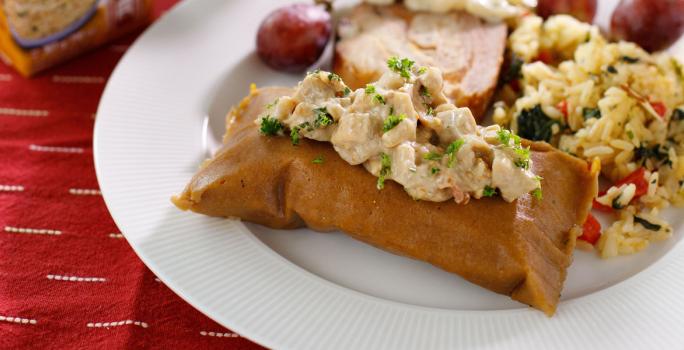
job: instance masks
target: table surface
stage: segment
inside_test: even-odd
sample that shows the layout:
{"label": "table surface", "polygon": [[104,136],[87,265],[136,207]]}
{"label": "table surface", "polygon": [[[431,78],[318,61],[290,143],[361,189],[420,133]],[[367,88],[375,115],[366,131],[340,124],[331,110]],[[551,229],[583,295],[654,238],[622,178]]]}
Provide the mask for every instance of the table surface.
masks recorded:
{"label": "table surface", "polygon": [[[136,256],[111,219],[98,189],[92,154],[92,132],[99,100],[110,73],[134,39],[133,34],[30,79],[21,78],[12,68],[0,63],[0,257],[0,349],[161,348],[214,348],[253,349],[259,346],[221,326],[194,309],[161,283]],[[155,15],[160,15],[174,4],[177,0],[156,0]]]}

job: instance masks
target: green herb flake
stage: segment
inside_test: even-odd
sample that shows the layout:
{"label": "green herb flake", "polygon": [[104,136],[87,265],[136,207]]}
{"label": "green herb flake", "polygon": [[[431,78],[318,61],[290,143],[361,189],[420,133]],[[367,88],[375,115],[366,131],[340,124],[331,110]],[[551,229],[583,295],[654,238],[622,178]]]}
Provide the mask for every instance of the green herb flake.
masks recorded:
{"label": "green herb flake", "polygon": [[345,87],[343,91],[343,96],[345,97],[349,96],[352,91],[349,87]]}
{"label": "green herb flake", "polygon": [[426,153],[423,157],[425,160],[436,161],[442,159],[443,155],[436,152],[428,152],[430,153]]}
{"label": "green herb flake", "polygon": [[386,154],[385,153],[381,153],[380,155],[381,159],[381,168],[379,176],[377,182],[376,186],[378,190],[382,190],[384,187],[385,178],[391,174],[391,161],[390,157]]}
{"label": "green herb flake", "polygon": [[626,133],[627,135],[630,140],[634,138],[634,134],[632,130],[627,130]]}
{"label": "green herb flake", "polygon": [[602,116],[601,112],[599,108],[589,108],[585,107],[582,111],[583,116],[585,120],[592,118],[600,119]]}
{"label": "green herb flake", "polygon": [[419,94],[424,98],[431,98],[431,94],[430,93],[426,87],[421,85],[419,89]]}
{"label": "green herb flake", "polygon": [[515,148],[514,150],[516,154],[519,157],[515,160],[514,164],[518,167],[526,170],[529,169],[530,163],[530,149],[528,148]]}
{"label": "green herb flake", "polygon": [[317,108],[313,110],[313,111],[315,115],[314,126],[317,128],[325,127],[330,125],[334,123],[334,120],[331,114],[328,112],[326,107],[320,107],[322,108]]}
{"label": "green herb flake", "polygon": [[634,64],[639,62],[640,60],[639,58],[627,56],[624,56],[620,57],[620,59],[621,61],[629,64]]}
{"label": "green herb flake", "polygon": [[625,206],[620,203],[620,201],[622,194],[620,194],[614,198],[611,204],[612,208],[618,210],[623,209]]}
{"label": "green herb flake", "polygon": [[263,135],[270,136],[276,135],[279,132],[284,129],[284,126],[278,119],[270,117],[268,114],[261,119],[260,131]]}
{"label": "green herb flake", "polygon": [[417,72],[419,76],[420,75],[421,75],[427,72],[427,67],[420,67]]}
{"label": "green herb flake", "polygon": [[518,134],[524,138],[535,141],[543,141],[550,142],[553,135],[552,128],[554,124],[559,124],[559,122],[548,117],[543,111],[540,105],[537,105],[533,108],[524,110],[517,116],[518,128]]}
{"label": "green herb flake", "polygon": [[488,185],[484,187],[482,196],[485,197],[491,197],[495,196],[497,191],[496,189]]}
{"label": "green herb flake", "polygon": [[684,110],[680,108],[678,108],[674,110],[672,115],[671,120],[677,121],[681,121],[684,120]]}
{"label": "green herb flake", "polygon": [[497,131],[497,136],[500,143],[507,146],[510,144],[511,137],[511,133],[510,131],[505,129],[502,129]]}
{"label": "green herb flake", "polygon": [[434,175],[438,174],[441,170],[441,169],[436,167],[432,167],[431,170],[431,174]]}
{"label": "green herb flake", "polygon": [[266,105],[266,109],[270,110],[271,109],[275,107],[279,101],[279,98],[276,98],[274,101]]}
{"label": "green herb flake", "polygon": [[618,71],[614,66],[610,65],[607,68],[607,72],[611,73],[612,74],[617,74],[618,72]]}
{"label": "green herb flake", "polygon": [[292,128],[290,132],[290,136],[292,144],[293,145],[298,145],[300,141],[300,133],[302,129],[304,129],[308,131],[312,131],[313,129],[310,124],[309,122],[304,122]]}
{"label": "green herb flake", "polygon": [[374,96],[374,100],[381,104],[386,104],[386,102],[383,96],[379,94],[377,94]]}
{"label": "green herb flake", "polygon": [[323,164],[324,162],[324,158],[321,154],[314,159],[312,161],[313,164]]}
{"label": "green herb flake", "polygon": [[517,56],[514,53],[511,58],[509,63],[508,68],[502,76],[501,83],[506,84],[522,79],[522,67],[525,62]]}
{"label": "green herb flake", "polygon": [[341,80],[340,76],[332,72],[328,74],[328,79],[330,82],[335,81],[341,81]]}
{"label": "green herb flake", "polygon": [[385,133],[391,130],[404,120],[407,117],[404,115],[396,115],[390,114],[385,120],[383,124],[383,132]]}
{"label": "green herb flake", "polygon": [[634,216],[634,222],[640,224],[646,229],[653,231],[657,231],[661,230],[662,226],[657,224],[654,224],[645,219],[638,216]]}
{"label": "green herb flake", "polygon": [[426,115],[433,116],[434,116],[434,108],[433,110],[432,106],[427,106]]}
{"label": "green herb flake", "polygon": [[538,200],[542,200],[543,198],[542,189],[540,188],[536,188],[538,189],[533,190],[531,194],[532,194],[533,198],[534,197]]}
{"label": "green herb flake", "polygon": [[375,94],[376,90],[375,86],[370,84],[367,84],[365,88],[365,93],[369,95],[374,94]]}
{"label": "green herb flake", "polygon": [[398,74],[402,77],[406,79],[410,79],[410,71],[415,62],[409,59],[405,58],[400,59],[396,57],[391,57],[387,62],[388,67],[393,71]]}
{"label": "green herb flake", "polygon": [[456,155],[460,149],[465,143],[465,141],[461,139],[458,139],[450,144],[447,148],[445,154],[448,155],[448,161],[447,165],[450,169],[454,166],[456,159]]}

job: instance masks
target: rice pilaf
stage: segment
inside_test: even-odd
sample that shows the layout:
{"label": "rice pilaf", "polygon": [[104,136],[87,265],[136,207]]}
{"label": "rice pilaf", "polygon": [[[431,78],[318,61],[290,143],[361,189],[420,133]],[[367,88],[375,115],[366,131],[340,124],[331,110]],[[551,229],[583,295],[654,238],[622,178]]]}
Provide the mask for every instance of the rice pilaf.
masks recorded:
{"label": "rice pilaf", "polygon": [[595,246],[603,258],[630,254],[643,250],[652,242],[667,239],[672,235],[672,227],[659,216],[662,209],[671,205],[680,206],[684,204],[684,69],[678,60],[664,53],[650,54],[633,43],[625,42],[612,43],[602,36],[598,28],[565,15],[552,16],[544,22],[540,17],[529,15],[521,19],[509,38],[508,46],[512,56],[509,71],[504,77],[505,85],[493,113],[494,122],[504,126],[509,126],[521,136],[529,139],[547,141],[561,150],[587,160],[600,159],[603,175],[615,185],[599,195],[594,206],[616,214],[616,221],[603,231],[600,239]]}

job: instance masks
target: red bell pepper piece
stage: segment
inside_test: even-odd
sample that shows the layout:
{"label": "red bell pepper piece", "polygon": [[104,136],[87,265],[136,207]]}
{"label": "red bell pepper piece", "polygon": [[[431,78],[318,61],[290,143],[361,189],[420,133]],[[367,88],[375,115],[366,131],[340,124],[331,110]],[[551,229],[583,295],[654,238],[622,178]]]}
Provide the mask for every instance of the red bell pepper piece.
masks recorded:
{"label": "red bell pepper piece", "polygon": [[651,105],[658,115],[662,118],[664,118],[667,111],[667,108],[665,104],[661,102],[655,101],[657,102],[650,102]]}
{"label": "red bell pepper piece", "polygon": [[[613,212],[613,208],[600,203],[595,199],[594,198],[592,205],[593,209],[595,209],[599,211],[607,213],[611,213]],[[603,194],[599,194],[600,197]]]}
{"label": "red bell pepper piece", "polygon": [[557,106],[558,109],[560,110],[564,117],[566,123],[567,125],[568,119],[568,105],[567,100],[562,100],[564,101],[559,102]]}
{"label": "red bell pepper piece", "polygon": [[601,235],[601,226],[597,219],[591,214],[589,214],[583,226],[583,231],[582,235],[577,238],[583,240],[593,245],[598,241]]}
{"label": "red bell pepper piece", "polygon": [[642,196],[646,194],[648,190],[648,182],[645,178],[645,168],[641,167],[636,170],[621,180],[614,185],[618,187],[627,184],[634,184],[636,187],[635,196],[634,194],[633,200],[635,200]]}
{"label": "red bell pepper piece", "polygon": [[546,64],[551,64],[554,62],[554,58],[552,53],[549,51],[544,50],[540,52],[536,59],[538,61],[540,61]]}

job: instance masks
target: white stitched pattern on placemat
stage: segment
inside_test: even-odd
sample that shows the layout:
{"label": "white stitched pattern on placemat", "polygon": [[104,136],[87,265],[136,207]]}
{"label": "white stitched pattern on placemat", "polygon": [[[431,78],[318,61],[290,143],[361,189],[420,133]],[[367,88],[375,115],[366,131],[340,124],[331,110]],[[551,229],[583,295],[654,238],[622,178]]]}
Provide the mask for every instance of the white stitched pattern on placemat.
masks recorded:
{"label": "white stitched pattern on placemat", "polygon": [[60,235],[63,233],[59,230],[47,229],[25,228],[8,226],[5,226],[4,229],[6,232],[17,233],[35,234],[52,235]]}
{"label": "white stitched pattern on placemat", "polygon": [[104,282],[108,281],[104,278],[98,277],[84,277],[76,276],[56,275],[50,274],[46,276],[46,277],[51,280],[65,281],[74,282]]}
{"label": "white stitched pattern on placemat", "polygon": [[78,147],[59,147],[47,146],[43,146],[32,144],[30,145],[29,146],[29,150],[33,151],[42,152],[68,153],[84,153],[84,148]]}
{"label": "white stitched pattern on placemat", "polygon": [[103,322],[96,322],[98,323],[91,322],[87,323],[87,327],[92,328],[105,328],[121,326],[126,325],[132,325],[139,326],[143,328],[148,328],[149,325],[146,322],[130,320],[121,320],[123,321]]}
{"label": "white stitched pattern on placemat", "polygon": [[25,188],[23,186],[19,185],[0,185],[0,192],[19,192],[24,191]]}
{"label": "white stitched pattern on placemat", "polygon": [[24,318],[11,316],[1,315],[0,316],[0,321],[1,321],[20,324],[30,324],[34,325],[37,324],[37,320],[33,319]]}
{"label": "white stitched pattern on placemat", "polygon": [[49,115],[49,111],[45,110],[31,109],[24,109],[16,108],[0,107],[0,115],[12,116],[31,117],[46,117]]}
{"label": "white stitched pattern on placemat", "polygon": [[101,195],[101,194],[100,190],[96,189],[89,189],[73,188],[69,188],[69,193],[73,195]]}
{"label": "white stitched pattern on placemat", "polygon": [[199,331],[200,335],[204,336],[217,337],[224,337],[228,338],[233,337],[233,338],[238,337],[240,337],[240,335],[236,333],[226,332],[215,332]]}

